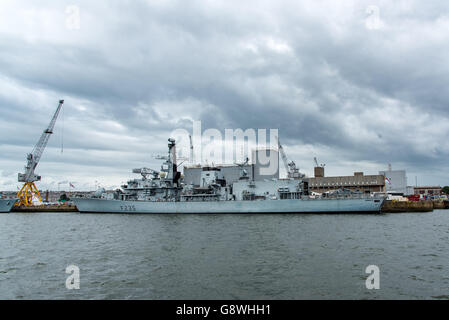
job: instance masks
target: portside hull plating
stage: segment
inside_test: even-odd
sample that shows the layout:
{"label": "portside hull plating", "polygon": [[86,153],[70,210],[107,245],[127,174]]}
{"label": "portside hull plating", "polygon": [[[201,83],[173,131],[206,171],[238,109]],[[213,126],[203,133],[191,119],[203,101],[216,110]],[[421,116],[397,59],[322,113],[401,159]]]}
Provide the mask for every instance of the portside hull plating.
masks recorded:
{"label": "portside hull plating", "polygon": [[241,201],[221,201],[199,202],[162,202],[130,201],[110,200],[91,198],[77,198],[73,200],[78,209],[82,213],[129,213],[188,214],[200,214],[204,213],[223,214],[266,213],[363,213],[380,213],[384,199],[331,199],[289,200]]}
{"label": "portside hull plating", "polygon": [[0,199],[0,213],[9,213],[14,205],[17,201],[17,199]]}

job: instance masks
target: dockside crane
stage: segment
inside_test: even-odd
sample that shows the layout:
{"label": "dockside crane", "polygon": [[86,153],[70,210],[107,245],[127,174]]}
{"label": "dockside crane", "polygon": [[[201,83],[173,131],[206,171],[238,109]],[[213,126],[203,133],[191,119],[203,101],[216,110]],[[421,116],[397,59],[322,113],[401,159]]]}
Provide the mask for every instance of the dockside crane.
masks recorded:
{"label": "dockside crane", "polygon": [[278,146],[278,148],[281,155],[282,160],[287,174],[291,171],[290,170],[288,163],[288,159],[282,146],[280,142],[280,140],[277,136]]}
{"label": "dockside crane", "polygon": [[278,137],[277,138],[278,144],[278,148],[288,176],[288,178],[299,179],[301,179],[305,177],[305,175],[299,172],[299,168],[297,168],[295,163],[296,162],[292,161],[289,162],[287,157]]}
{"label": "dockside crane", "polygon": [[34,182],[41,180],[41,176],[35,174],[35,170],[46,147],[50,137],[53,133],[53,131],[57,118],[64,103],[64,100],[60,100],[57,108],[50,122],[49,126],[45,129],[37,143],[31,153],[27,154],[27,163],[25,167],[25,173],[21,174],[20,172],[18,175],[18,182],[24,182],[23,186],[17,195],[20,200],[17,205],[29,206],[32,205],[34,197],[35,198],[42,202],[41,196]]}
{"label": "dockside crane", "polygon": [[319,164],[317,159],[318,158],[314,157],[314,160],[316,167],[320,167],[324,168],[325,166],[325,164],[320,164],[322,165]]}
{"label": "dockside crane", "polygon": [[317,159],[318,158],[314,157],[315,166],[314,171],[314,175],[319,178],[324,177],[324,172],[325,164],[319,164]]}

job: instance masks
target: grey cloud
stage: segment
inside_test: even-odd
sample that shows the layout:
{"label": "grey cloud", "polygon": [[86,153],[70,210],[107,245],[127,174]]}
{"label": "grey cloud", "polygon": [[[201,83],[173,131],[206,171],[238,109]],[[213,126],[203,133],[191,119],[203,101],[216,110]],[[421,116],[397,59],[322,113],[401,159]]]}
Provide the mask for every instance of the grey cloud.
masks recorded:
{"label": "grey cloud", "polygon": [[[24,90],[25,99],[16,94],[0,94],[0,107],[8,129],[1,129],[0,143],[7,149],[4,158],[17,160],[25,158],[8,145],[31,147],[47,122],[59,96],[66,98],[64,137],[66,146],[74,151],[67,163],[72,166],[78,162],[88,170],[103,165],[112,168],[134,164],[133,158],[143,159],[143,153],[154,147],[160,152],[165,152],[165,135],[177,128],[190,128],[192,120],[201,120],[204,128],[279,128],[283,142],[293,150],[295,145],[310,144],[322,149],[332,148],[338,161],[373,161],[383,167],[388,162],[398,163],[414,171],[424,170],[430,165],[447,167],[444,160],[449,154],[447,142],[433,145],[432,139],[444,141],[448,132],[445,126],[448,116],[447,100],[449,35],[446,2],[378,2],[383,26],[379,31],[365,28],[366,9],[370,2],[348,2],[344,8],[331,1],[317,2],[219,2],[210,5],[200,1],[136,1],[125,4],[119,1],[97,2],[77,1],[81,11],[81,30],[64,30],[65,2],[58,4],[44,0],[39,8],[56,14],[55,34],[35,34],[29,30],[0,30],[0,66],[3,78]],[[94,159],[96,153],[84,154],[85,150],[128,152],[116,163]],[[37,104],[46,108],[34,113],[30,103],[34,97],[41,97]],[[24,4],[16,2],[17,13],[9,13],[19,17]],[[59,141],[51,140],[51,146],[56,149]],[[449,177],[444,175],[438,183],[444,183]],[[428,121],[414,121],[421,117],[428,117]],[[86,156],[82,159],[76,154],[76,150]]]}

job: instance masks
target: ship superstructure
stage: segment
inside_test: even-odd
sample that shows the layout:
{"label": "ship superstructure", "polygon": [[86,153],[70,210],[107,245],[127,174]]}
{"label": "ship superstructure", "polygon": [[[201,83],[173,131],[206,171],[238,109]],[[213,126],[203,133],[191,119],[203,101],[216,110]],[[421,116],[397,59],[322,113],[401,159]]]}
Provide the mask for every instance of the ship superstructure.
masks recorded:
{"label": "ship superstructure", "polygon": [[183,189],[180,183],[181,174],[178,170],[176,162],[176,145],[175,140],[169,139],[168,149],[169,148],[167,157],[164,157],[165,162],[161,165],[161,170],[157,171],[149,168],[143,168],[133,169],[133,173],[137,173],[143,176],[139,179],[135,179],[131,180],[118,191],[114,194],[114,198],[119,200],[142,201],[179,201],[180,195]]}

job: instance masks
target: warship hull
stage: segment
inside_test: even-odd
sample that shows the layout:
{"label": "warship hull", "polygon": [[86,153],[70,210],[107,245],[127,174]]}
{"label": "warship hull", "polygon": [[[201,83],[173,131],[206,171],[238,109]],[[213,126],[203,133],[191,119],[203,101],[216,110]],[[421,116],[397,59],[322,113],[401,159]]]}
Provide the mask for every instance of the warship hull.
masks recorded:
{"label": "warship hull", "polygon": [[72,199],[80,213],[117,213],[140,214],[235,214],[288,213],[380,213],[384,199],[369,198],[323,199],[268,200],[252,201],[213,201],[191,202],[164,202],[142,201],[133,201],[111,200],[92,198],[76,198]]}
{"label": "warship hull", "polygon": [[14,205],[17,201],[17,199],[0,199],[0,213],[9,213]]}

